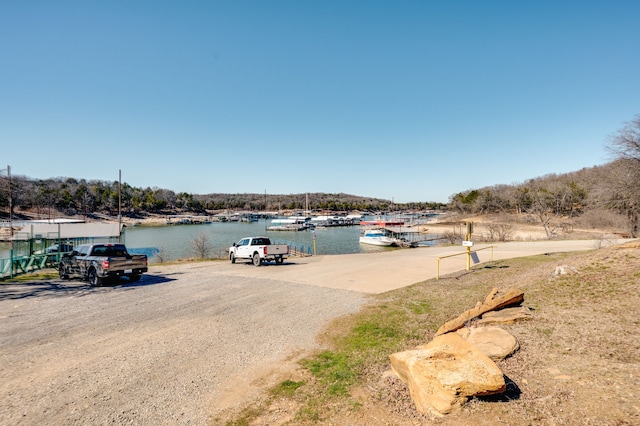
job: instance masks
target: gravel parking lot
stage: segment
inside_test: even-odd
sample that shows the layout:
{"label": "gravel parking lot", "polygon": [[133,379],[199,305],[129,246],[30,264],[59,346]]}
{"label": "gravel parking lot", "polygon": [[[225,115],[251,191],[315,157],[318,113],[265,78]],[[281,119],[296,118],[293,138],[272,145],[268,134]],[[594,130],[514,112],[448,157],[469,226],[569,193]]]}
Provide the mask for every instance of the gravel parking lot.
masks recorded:
{"label": "gravel parking lot", "polygon": [[[228,263],[208,262],[153,268],[139,283],[90,289],[85,282],[52,280],[47,282],[0,285],[0,417],[3,425],[78,424],[206,424],[208,417],[226,405],[233,406],[238,398],[251,396],[254,381],[276,381],[278,374],[305,352],[316,347],[315,337],[332,318],[356,311],[367,299],[360,293],[265,278],[236,276]],[[233,264],[235,270],[254,267]]]}

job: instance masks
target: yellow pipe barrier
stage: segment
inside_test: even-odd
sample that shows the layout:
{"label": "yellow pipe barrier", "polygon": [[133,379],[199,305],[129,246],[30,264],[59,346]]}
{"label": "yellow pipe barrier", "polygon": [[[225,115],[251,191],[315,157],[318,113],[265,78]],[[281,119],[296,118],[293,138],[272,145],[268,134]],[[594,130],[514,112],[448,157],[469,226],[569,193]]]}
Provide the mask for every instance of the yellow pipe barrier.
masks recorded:
{"label": "yellow pipe barrier", "polygon": [[471,253],[477,252],[483,250],[491,249],[490,260],[488,261],[493,262],[493,248],[496,246],[490,246],[481,248],[471,251],[469,246],[467,247],[467,251],[439,257],[437,259],[437,264],[436,279],[439,279],[440,273],[440,260],[446,258],[462,255],[467,255],[467,270],[470,270],[470,263]]}

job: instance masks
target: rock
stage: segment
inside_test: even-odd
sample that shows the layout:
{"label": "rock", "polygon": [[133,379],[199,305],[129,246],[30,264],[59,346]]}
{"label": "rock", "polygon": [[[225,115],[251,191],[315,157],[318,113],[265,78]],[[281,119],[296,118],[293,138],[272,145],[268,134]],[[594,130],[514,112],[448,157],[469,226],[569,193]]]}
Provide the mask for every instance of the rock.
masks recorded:
{"label": "rock", "polygon": [[504,392],[506,388],[503,374],[493,361],[480,350],[453,332],[435,338],[429,343],[412,350],[393,354],[390,356],[392,368],[401,379],[408,384],[410,393],[418,411],[425,413],[430,412],[440,415],[447,414],[461,407],[470,397]]}
{"label": "rock", "polygon": [[484,326],[494,324],[509,324],[519,320],[527,320],[533,317],[531,310],[526,307],[515,307],[513,308],[507,308],[497,311],[493,311],[483,314],[481,319],[477,321],[476,326]]}
{"label": "rock", "polygon": [[502,328],[489,326],[490,327],[465,328],[457,330],[456,334],[460,335],[463,339],[475,346],[491,359],[495,361],[501,360],[509,356],[519,349],[519,344],[516,338],[508,332]]}
{"label": "rock", "polygon": [[486,304],[490,303],[497,294],[499,290],[498,288],[493,288],[486,298],[485,299],[484,303]]}
{"label": "rock", "polygon": [[567,265],[561,265],[556,267],[554,272],[554,276],[557,276],[571,274],[577,274],[578,270],[574,267]]}
{"label": "rock", "polygon": [[506,294],[499,296],[496,295],[495,288],[480,306],[478,306],[465,312],[458,317],[446,323],[437,330],[436,336],[460,329],[464,326],[466,322],[482,315],[487,312],[500,309],[508,306],[520,304],[524,299],[524,293],[521,291],[510,289]]}

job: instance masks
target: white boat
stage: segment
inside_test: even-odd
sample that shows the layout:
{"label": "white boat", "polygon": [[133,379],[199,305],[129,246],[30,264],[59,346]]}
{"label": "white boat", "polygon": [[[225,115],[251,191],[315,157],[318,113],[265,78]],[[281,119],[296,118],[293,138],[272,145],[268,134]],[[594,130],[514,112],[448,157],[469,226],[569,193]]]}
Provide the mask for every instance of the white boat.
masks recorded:
{"label": "white boat", "polygon": [[382,246],[390,246],[396,243],[393,238],[387,237],[383,231],[379,229],[371,229],[366,231],[359,239],[360,244],[361,243]]}

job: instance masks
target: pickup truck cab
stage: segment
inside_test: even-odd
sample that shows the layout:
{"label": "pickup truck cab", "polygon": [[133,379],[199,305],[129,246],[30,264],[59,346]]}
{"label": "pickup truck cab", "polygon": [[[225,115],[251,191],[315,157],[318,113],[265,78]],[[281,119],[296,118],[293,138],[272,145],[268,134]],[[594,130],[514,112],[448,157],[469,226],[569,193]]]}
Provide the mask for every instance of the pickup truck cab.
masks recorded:
{"label": "pickup truck cab", "polygon": [[60,279],[67,279],[74,275],[88,281],[91,286],[99,286],[109,279],[117,279],[123,276],[128,277],[133,282],[140,280],[142,274],[148,271],[148,260],[145,254],[129,254],[124,244],[86,244],[75,247],[72,252],[63,255],[58,266]]}
{"label": "pickup truck cab", "polygon": [[237,259],[243,259],[248,260],[256,266],[260,266],[264,261],[273,261],[277,264],[282,264],[284,260],[290,253],[290,247],[286,244],[272,244],[268,237],[258,236],[260,237],[246,237],[235,243],[229,249],[229,258],[231,263],[235,263]]}

